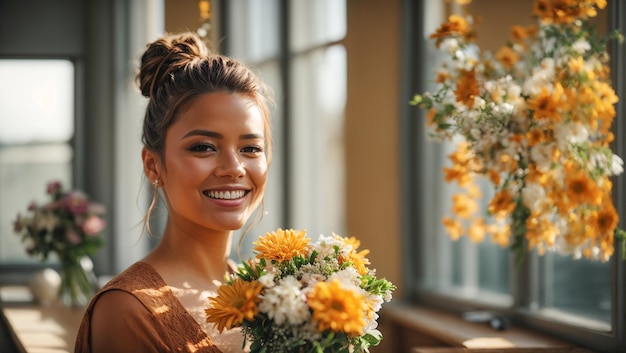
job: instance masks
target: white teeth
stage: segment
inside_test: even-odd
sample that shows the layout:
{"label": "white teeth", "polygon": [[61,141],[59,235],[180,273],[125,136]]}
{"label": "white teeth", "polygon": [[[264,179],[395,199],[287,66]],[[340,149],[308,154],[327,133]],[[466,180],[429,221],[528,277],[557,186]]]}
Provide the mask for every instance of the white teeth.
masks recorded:
{"label": "white teeth", "polygon": [[242,198],[245,194],[245,191],[239,190],[235,191],[209,191],[207,195],[211,198],[218,199],[226,199],[226,200]]}

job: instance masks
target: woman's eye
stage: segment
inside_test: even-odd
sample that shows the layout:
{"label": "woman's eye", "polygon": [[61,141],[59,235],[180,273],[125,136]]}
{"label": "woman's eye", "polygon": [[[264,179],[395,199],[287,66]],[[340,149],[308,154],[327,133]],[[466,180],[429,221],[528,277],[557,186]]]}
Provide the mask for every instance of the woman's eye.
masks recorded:
{"label": "woman's eye", "polygon": [[259,153],[263,152],[263,148],[259,146],[247,146],[242,149],[242,152],[247,153]]}
{"label": "woman's eye", "polygon": [[216,150],[214,146],[209,144],[196,144],[198,145],[193,145],[189,150],[193,152],[203,152],[214,151]]}

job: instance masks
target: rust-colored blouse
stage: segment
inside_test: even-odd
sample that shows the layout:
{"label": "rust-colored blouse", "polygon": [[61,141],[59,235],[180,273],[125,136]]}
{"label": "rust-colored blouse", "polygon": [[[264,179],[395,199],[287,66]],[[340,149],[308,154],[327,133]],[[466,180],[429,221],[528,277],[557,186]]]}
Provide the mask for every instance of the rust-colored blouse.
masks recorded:
{"label": "rust-colored blouse", "polygon": [[[116,320],[116,329],[126,337],[132,337],[133,347],[139,345],[144,348],[141,352],[168,352],[221,353],[213,341],[205,332],[198,323],[186,310],[158,273],[148,264],[141,262],[137,262],[105,285],[96,295],[88,306],[78,333],[75,346],[75,353],[91,353],[92,345],[90,334],[91,316],[96,301],[101,298],[102,294],[114,290],[119,290],[130,294],[142,304],[126,303],[130,297],[126,295],[122,296],[125,300],[121,301],[119,315],[124,315],[123,320]],[[107,339],[116,340],[116,337],[107,337]]]}

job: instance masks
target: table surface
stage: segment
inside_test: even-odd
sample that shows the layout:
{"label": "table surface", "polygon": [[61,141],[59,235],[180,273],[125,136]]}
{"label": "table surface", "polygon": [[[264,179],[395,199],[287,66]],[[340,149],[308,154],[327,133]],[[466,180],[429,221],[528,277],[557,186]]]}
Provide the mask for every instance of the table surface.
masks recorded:
{"label": "table surface", "polygon": [[2,313],[3,318],[7,323],[13,337],[19,349],[26,353],[58,353],[73,352],[75,340],[84,312],[84,308],[68,308],[56,303],[45,307],[28,300],[28,289],[16,286],[8,287],[0,287],[0,294]]}

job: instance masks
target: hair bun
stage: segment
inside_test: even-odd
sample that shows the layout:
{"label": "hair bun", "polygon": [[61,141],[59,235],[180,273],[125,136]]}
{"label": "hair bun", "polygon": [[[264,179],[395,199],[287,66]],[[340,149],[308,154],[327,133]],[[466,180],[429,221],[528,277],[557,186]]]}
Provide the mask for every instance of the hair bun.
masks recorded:
{"label": "hair bun", "polygon": [[206,57],[210,54],[207,46],[199,36],[194,33],[187,33],[168,35],[153,42],[148,44],[147,48],[141,57],[140,69],[136,78],[138,86],[145,97],[150,97],[154,95],[156,89],[160,87],[168,76],[188,64],[202,57]]}

